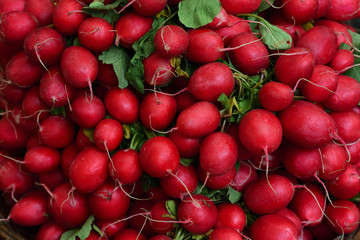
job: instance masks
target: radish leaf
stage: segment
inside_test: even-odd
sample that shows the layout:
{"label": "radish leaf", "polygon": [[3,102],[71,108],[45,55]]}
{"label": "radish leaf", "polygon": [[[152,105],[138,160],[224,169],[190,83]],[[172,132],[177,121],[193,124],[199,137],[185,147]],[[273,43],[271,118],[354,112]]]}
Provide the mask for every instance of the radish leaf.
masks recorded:
{"label": "radish leaf", "polygon": [[237,191],[231,187],[228,188],[227,196],[229,200],[231,203],[235,203],[239,201],[241,197],[241,193]]}
{"label": "radish leaf", "polygon": [[274,2],[274,0],[262,0],[262,1],[259,7],[256,11],[256,12],[260,12],[265,10],[269,8],[271,5],[270,6],[269,1],[272,5]]}
{"label": "radish leaf", "polygon": [[84,240],[89,236],[92,229],[92,224],[95,218],[92,214],[86,221],[81,228],[80,228],[69,230],[63,233],[60,240],[76,240],[76,237],[80,238],[80,240]]}
{"label": "radish leaf", "polygon": [[292,39],[290,35],[278,27],[269,23],[269,22],[263,19],[259,21],[263,22],[259,26],[259,30],[261,35],[261,39],[263,43],[267,45],[271,50],[286,50],[290,48],[292,44]]}

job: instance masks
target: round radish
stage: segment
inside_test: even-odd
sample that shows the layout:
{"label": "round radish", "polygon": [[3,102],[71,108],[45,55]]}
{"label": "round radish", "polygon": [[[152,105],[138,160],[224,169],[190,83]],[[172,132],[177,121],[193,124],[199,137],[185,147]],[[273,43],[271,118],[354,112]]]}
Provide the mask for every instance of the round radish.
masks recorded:
{"label": "round radish", "polygon": [[326,220],[330,227],[332,229],[339,234],[347,234],[355,231],[359,225],[360,216],[360,212],[357,206],[352,202],[348,200],[335,200],[332,204],[328,204],[325,210],[325,213],[328,218]]}
{"label": "round radish", "polygon": [[330,115],[334,120],[335,121],[338,134],[346,143],[352,143],[357,142],[360,138],[360,131],[358,131],[360,128],[360,115],[355,113],[354,111],[346,111],[344,112],[331,112],[329,113]]}
{"label": "round radish", "polygon": [[23,99],[28,89],[26,88],[20,87],[14,84],[12,84],[10,83],[0,89],[0,97],[5,100],[8,104],[13,105],[21,105],[21,104],[23,101]]}
{"label": "round radish", "polygon": [[319,7],[318,0],[309,0],[305,1],[301,0],[295,0],[289,1],[283,0],[279,2],[282,4],[281,11],[284,16],[289,22],[293,22],[296,24],[302,24],[307,22],[315,18],[318,7]]}
{"label": "round radish", "polygon": [[60,162],[60,153],[55,149],[45,146],[39,146],[29,150],[25,153],[24,160],[24,162],[29,171],[36,173],[41,173],[48,172],[54,170],[59,166]]}
{"label": "round radish", "polygon": [[23,11],[24,10],[25,0],[14,1],[12,0],[0,0],[0,15],[2,15],[7,12],[19,11]]}
{"label": "round radish", "polygon": [[259,7],[261,3],[261,1],[259,0],[248,1],[236,0],[220,0],[222,6],[228,13],[236,15],[237,14],[248,13],[252,13],[256,11]]}
{"label": "round radish", "polygon": [[121,230],[114,236],[113,240],[147,240],[147,237],[142,233],[134,229],[130,228],[126,228]]}
{"label": "round radish", "polygon": [[39,176],[39,182],[45,186],[50,190],[52,190],[64,183],[68,181],[68,180],[67,176],[65,176],[61,168],[59,167],[54,170],[48,172],[40,173]]}
{"label": "round radish", "polygon": [[97,79],[95,80],[101,84],[103,84],[110,87],[114,87],[118,86],[119,81],[114,70],[114,68],[112,64],[105,64],[101,61],[98,61],[98,72]]}
{"label": "round radish", "polygon": [[246,216],[244,210],[237,204],[225,203],[223,203],[217,206],[217,219],[216,223],[215,228],[222,227],[230,227],[238,231],[238,232],[242,232],[245,227],[246,220]]}
{"label": "round radish", "polygon": [[155,35],[154,40],[155,47],[157,52],[162,56],[168,58],[172,58],[180,55],[184,53],[188,46],[189,42],[189,38],[187,33],[182,27],[175,25],[165,25],[158,30]]}
{"label": "round radish", "polygon": [[249,25],[248,22],[234,15],[228,15],[229,21],[228,26],[220,28],[214,30],[222,39],[224,42],[225,46],[229,46],[228,45],[232,38],[236,36],[238,34],[244,32],[251,33],[251,30]]}
{"label": "round radish", "polygon": [[3,116],[0,120],[0,149],[7,150],[13,150],[20,149],[26,146],[26,143],[30,136],[30,134],[25,130],[18,126],[14,125],[14,123],[10,120]]}
{"label": "round radish", "polygon": [[280,210],[275,213],[283,216],[287,218],[292,221],[298,230],[299,233],[303,228],[302,223],[299,217],[291,210],[287,208],[284,208]]}
{"label": "round radish", "polygon": [[130,2],[133,2],[132,6],[139,14],[150,17],[159,13],[164,9],[167,3],[167,0],[134,0]]}
{"label": "round radish", "polygon": [[150,85],[156,86],[160,86],[168,84],[172,79],[175,74],[174,69],[171,64],[171,59],[162,57],[161,55],[156,52],[155,52],[143,60],[144,70],[145,82],[149,84]]}
{"label": "round radish", "polygon": [[322,166],[319,172],[319,177],[324,180],[333,180],[343,174],[346,168],[347,162],[347,154],[344,148],[341,146],[334,143],[330,143],[320,149],[321,153]]}
{"label": "round radish", "polygon": [[169,236],[165,235],[157,235],[153,237],[148,240],[172,240]]}
{"label": "round radish", "polygon": [[359,10],[359,1],[357,0],[331,0],[329,9],[325,15],[325,18],[337,21],[346,21],[356,17]]}
{"label": "round radish", "polygon": [[294,94],[291,88],[287,84],[276,82],[269,82],[265,84],[264,84],[262,88],[260,89],[259,94],[259,99],[261,106],[265,109],[270,111],[275,112],[283,110],[290,105],[293,99]]}
{"label": "round radish", "polygon": [[[318,19],[322,17],[326,14],[330,7],[330,0],[318,0],[318,8],[315,15],[314,19]],[[321,21],[320,19],[319,21]]]}
{"label": "round radish", "polygon": [[209,240],[241,240],[243,239],[240,233],[234,229],[230,227],[216,227],[211,233],[209,237]]}
{"label": "round radish", "polygon": [[168,232],[172,231],[174,228],[174,220],[170,217],[171,215],[168,211],[165,200],[161,200],[163,201],[158,201],[153,204],[150,209],[150,216],[149,214],[150,220],[150,225],[152,229],[155,233],[161,234],[165,234]]}
{"label": "round radish", "polygon": [[36,235],[36,240],[53,240],[60,239],[62,234],[66,231],[65,229],[58,224],[53,221],[54,220],[49,220],[40,227]]}
{"label": "round radish", "polygon": [[268,154],[261,155],[257,155],[250,158],[249,161],[252,165],[254,167],[258,170],[273,170],[279,167],[281,164],[283,160],[282,158],[283,150],[283,145],[280,146],[280,147],[273,152]]}
{"label": "round radish", "polygon": [[349,50],[343,49],[338,49],[336,52],[336,53],[332,60],[328,64],[331,68],[340,73],[344,72],[347,69],[354,65],[354,61],[355,61],[353,53]]}
{"label": "round radish", "polygon": [[337,41],[338,47],[342,44],[340,43],[345,43],[349,45],[352,45],[352,37],[351,35],[345,26],[341,23],[336,21],[326,19],[323,19],[316,21],[316,26],[326,26],[332,29],[336,33],[337,37]]}
{"label": "round radish", "polygon": [[125,228],[128,227],[128,221],[126,221],[126,220],[115,223],[113,222],[115,221],[104,221],[97,219],[95,219],[95,224],[100,228],[102,232],[106,234],[106,236],[110,238],[114,237],[116,233]]}
{"label": "round radish", "polygon": [[26,0],[25,2],[24,9],[25,11],[30,13],[34,15],[38,21],[39,22],[39,26],[44,26],[52,24],[53,13],[55,6],[53,1],[49,0]]}
{"label": "round radish", "polygon": [[231,183],[230,184],[231,187],[237,191],[242,192],[246,186],[252,182],[257,179],[257,173],[254,167],[247,163],[239,160],[240,166],[235,177]]}
{"label": "round radish", "polygon": [[175,144],[177,147],[179,151],[180,156],[184,158],[190,158],[195,156],[199,153],[200,147],[200,139],[196,138],[191,138],[187,137],[182,134],[177,130],[176,130],[169,133],[168,136]]}
{"label": "round radish", "polygon": [[93,135],[96,146],[100,149],[104,151],[109,151],[109,152],[114,150],[119,146],[122,141],[123,137],[123,128],[121,124],[117,121],[113,119],[104,119],[99,122],[96,126],[94,131],[94,135]]}
{"label": "round radish", "polygon": [[91,138],[93,137],[93,130],[91,129],[80,128],[77,132],[75,141],[77,149],[80,151],[81,151],[88,147],[96,147],[95,143],[93,142]]}
{"label": "round radish", "polygon": [[203,183],[210,189],[218,190],[223,189],[229,187],[236,175],[236,167],[234,166],[228,171],[227,172],[223,174],[217,175],[210,174],[204,170],[199,166],[198,166],[197,170],[198,176],[201,182]]}
{"label": "round radish", "polygon": [[41,100],[39,90],[39,86],[35,85],[28,90],[25,95],[21,106],[21,109],[24,115],[29,118],[41,120],[45,118],[48,114],[49,110],[48,111],[48,106]]}

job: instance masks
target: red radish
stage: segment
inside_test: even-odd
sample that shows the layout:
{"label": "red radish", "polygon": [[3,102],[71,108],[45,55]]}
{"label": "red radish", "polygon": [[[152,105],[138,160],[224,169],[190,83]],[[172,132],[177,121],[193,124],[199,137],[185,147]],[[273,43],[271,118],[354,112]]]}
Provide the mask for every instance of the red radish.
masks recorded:
{"label": "red radish", "polygon": [[217,206],[217,219],[216,223],[215,228],[224,227],[230,227],[238,231],[238,232],[242,232],[245,227],[246,220],[246,216],[244,211],[240,206],[236,204],[227,203],[223,203]]}
{"label": "red radish", "polygon": [[313,73],[309,81],[311,82],[306,82],[301,89],[301,93],[305,96],[308,101],[313,102],[321,102],[327,99],[333,94],[337,87],[338,83],[338,79],[337,75],[333,69],[327,66],[323,65],[315,65]]}
{"label": "red radish", "polygon": [[55,6],[53,1],[49,0],[26,0],[25,2],[24,9],[25,11],[30,13],[34,15],[38,21],[39,22],[39,26],[43,26],[50,25],[52,22],[54,8]]}
{"label": "red radish", "polygon": [[[267,155],[272,152],[276,150],[280,145],[282,138],[282,128],[280,122],[276,116],[272,112],[262,109],[255,109],[246,113],[240,122],[239,127],[239,136],[242,143],[250,152],[256,155]],[[261,125],[261,128],[257,127]]]}
{"label": "red radish", "polygon": [[284,16],[289,22],[293,22],[296,24],[302,24],[307,22],[315,18],[319,6],[318,4],[318,0],[309,0],[305,1],[301,0],[293,0],[288,2],[285,0],[279,1],[282,5],[281,11]]}
{"label": "red radish", "polygon": [[309,102],[301,100],[298,100],[293,102],[290,106],[281,112],[278,116],[282,126],[284,133],[284,138],[291,142],[297,146],[308,149],[321,147],[331,142],[334,137],[333,135],[336,130],[335,122],[325,111],[318,106]]}
{"label": "red radish", "polygon": [[256,11],[259,7],[261,3],[261,1],[259,0],[250,1],[232,0],[220,0],[222,6],[228,13],[236,15],[237,14],[248,13],[252,13]]}
{"label": "red radish", "polygon": [[35,118],[31,118],[28,116],[24,116],[24,114],[20,106],[16,106],[12,108],[11,113],[9,120],[21,128],[25,130],[30,133],[35,133],[36,129],[37,120]]}
{"label": "red radish", "polygon": [[302,25],[300,24],[294,24],[294,22],[292,19],[290,23],[288,20],[285,19],[285,18],[281,12],[282,11],[277,11],[272,14],[268,16],[268,20],[273,24],[280,28],[286,32],[290,35],[293,41],[292,44],[296,42],[299,38],[305,31]]}
{"label": "red radish", "polygon": [[48,107],[41,99],[39,93],[39,86],[35,85],[28,90],[25,95],[23,101],[21,108],[24,115],[29,118],[40,120],[45,118],[48,114],[49,110],[48,111]]}
{"label": "red radish", "polygon": [[5,150],[13,150],[20,149],[26,146],[26,143],[30,135],[27,131],[17,126],[15,126],[13,122],[5,117],[0,118],[0,149]]}
{"label": "red radish", "polygon": [[330,194],[335,197],[339,199],[350,199],[356,196],[360,191],[360,181],[359,177],[360,172],[356,166],[351,164],[348,164],[345,171],[342,175],[335,179],[331,181],[326,181],[326,186]]}
{"label": "red radish", "polygon": [[89,195],[89,206],[92,213],[98,219],[108,221],[114,221],[121,218],[128,210],[130,204],[130,200],[128,196],[124,192],[124,191],[117,187],[113,181],[109,180]]}
{"label": "red radish", "polygon": [[[198,29],[192,29],[188,31],[189,40],[189,44],[186,51],[185,57],[190,61],[201,64],[213,62],[218,59],[223,57],[223,52],[219,50],[224,49],[224,44],[220,36],[212,30],[208,28],[200,28]],[[206,39],[206,41],[203,40]]]}
{"label": "red radish", "polygon": [[262,176],[257,179],[246,187],[244,191],[244,201],[247,207],[254,213],[263,215],[273,213],[285,207],[289,204],[293,197],[294,193],[294,188],[290,180],[285,177],[278,175],[274,174],[270,174],[268,177]]}
{"label": "red radish", "polygon": [[79,151],[81,151],[88,147],[96,147],[95,143],[93,141],[93,130],[91,129],[80,128],[77,133],[76,136],[75,143],[76,141],[76,146]]}
{"label": "red radish", "polygon": [[300,148],[291,144],[287,144],[287,145],[283,147],[283,164],[288,172],[292,173],[296,178],[304,179],[312,177],[320,170],[322,166],[322,162],[320,149],[316,148],[312,149],[306,149]]}
{"label": "red radish", "polygon": [[296,47],[305,48],[309,49],[314,55],[316,65],[324,65],[328,63],[332,60],[336,53],[337,49],[337,37],[335,33],[331,28],[323,26],[315,26],[304,33],[298,40],[295,45]]}
{"label": "red radish", "polygon": [[190,158],[195,156],[199,153],[200,147],[200,139],[196,138],[191,138],[187,137],[182,134],[177,130],[176,130],[169,133],[168,136],[175,144],[177,147],[179,151],[180,156],[184,158]]}
{"label": "red radish", "polygon": [[128,88],[121,89],[117,87],[114,87],[109,90],[106,95],[104,101],[105,106],[108,113],[115,119],[124,124],[129,124],[135,122],[138,118],[140,105],[139,101],[134,93]]}
{"label": "red radish", "polygon": [[330,143],[320,149],[321,153],[322,161],[322,167],[319,172],[319,177],[324,180],[333,180],[343,174],[346,168],[347,162],[347,154],[344,148],[341,146],[334,143]]}
{"label": "red radish", "polygon": [[324,220],[315,226],[308,227],[311,233],[315,239],[333,239],[337,237],[339,235],[335,232],[334,232],[326,222],[324,218]]}
{"label": "red radish", "polygon": [[54,220],[50,220],[41,225],[36,235],[36,240],[56,240],[61,238],[61,236],[66,230],[58,224],[53,221]]}
{"label": "red radish", "polygon": [[14,1],[12,0],[1,0],[0,3],[0,15],[2,15],[7,12],[19,11],[23,11],[24,10],[25,0]]}
{"label": "red radish", "polygon": [[251,30],[249,25],[248,22],[234,15],[228,15],[229,21],[228,26],[227,26],[213,30],[223,39],[225,46],[228,46],[228,44],[231,40],[233,37],[242,32],[246,32],[251,33]]}
{"label": "red radish", "polygon": [[291,88],[291,87],[286,84],[278,82],[269,82],[265,84],[264,84],[262,88],[260,89],[259,94],[259,99],[260,103],[264,109],[274,112],[280,111],[283,110],[290,105],[293,99],[294,94]]}
{"label": "red radish", "polygon": [[183,201],[178,205],[178,209],[177,214],[180,221],[184,221],[181,224],[185,229],[194,234],[204,234],[210,230],[216,224],[217,214],[217,210],[215,205],[212,200],[204,195],[195,194],[190,198],[189,196],[183,199]]}
{"label": "red radish", "polygon": [[121,124],[117,121],[113,119],[104,119],[99,122],[96,126],[94,132],[94,141],[97,147],[102,150],[105,151],[112,151],[116,149],[120,144],[123,138],[123,128]]}
{"label": "red radish", "polygon": [[121,230],[114,236],[113,240],[145,240],[147,239],[145,235],[142,233],[134,229],[130,228],[126,228]]}
{"label": "red radish", "polygon": [[85,13],[81,11],[83,6],[79,1],[73,0],[59,0],[54,8],[52,21],[56,30],[57,30],[61,33],[66,36],[71,36],[76,34],[79,26],[84,19],[86,18],[86,14]]}
{"label": "red radish", "polygon": [[87,195],[81,193],[76,190],[69,195],[71,188],[71,184],[67,182],[61,185],[54,189],[53,194],[49,199],[48,204],[48,208],[50,215],[54,221],[62,227],[66,229],[70,229],[82,226],[82,225],[91,214],[88,204],[88,199]]}
{"label": "red radish", "polygon": [[189,42],[189,38],[187,33],[182,27],[175,25],[165,25],[158,30],[155,35],[154,40],[155,47],[157,52],[162,56],[166,58],[171,58],[179,56],[185,52],[188,46]]}
{"label": "red radish", "polygon": [[36,132],[35,134],[31,135],[27,141],[26,145],[26,149],[28,150],[34,147],[36,147],[40,145],[41,145],[41,143],[37,135],[36,136]]}
{"label": "red radish", "polygon": [[151,187],[145,192],[145,196],[147,196],[153,204],[159,201],[166,201],[170,199],[169,197],[161,187],[162,186],[157,186],[153,187],[149,186]]}
{"label": "red radish", "polygon": [[295,212],[305,225],[314,226],[318,224],[322,221],[326,204],[326,200],[324,192],[319,186],[313,183],[306,184],[306,188],[300,188],[296,190],[293,198],[289,206],[290,209]]}
{"label": "red radish", "polygon": [[224,174],[216,175],[209,174],[209,173],[205,171],[199,166],[197,169],[198,174],[200,181],[204,183],[204,185],[211,189],[218,190],[223,189],[229,187],[236,175],[236,168],[235,166],[225,173]]}
{"label": "red radish", "polygon": [[244,161],[249,159],[254,156],[254,155],[247,150],[241,142],[240,139],[238,131],[238,124],[234,123],[232,123],[226,132],[232,136],[234,138],[238,145],[238,158],[240,161]]}
{"label": "red radish", "polygon": [[64,174],[68,177],[69,170],[70,166],[78,153],[79,153],[79,150],[77,148],[75,143],[72,143],[64,148],[61,153],[61,167]]}
{"label": "red radish", "polygon": [[172,79],[175,74],[174,69],[171,64],[170,60],[172,59],[168,58],[165,58],[156,52],[155,52],[148,56],[147,58],[143,59],[145,82],[149,84],[149,85],[160,86],[168,84]]}
{"label": "red radish", "polygon": [[78,153],[78,154],[71,165],[69,171],[69,177],[70,181],[75,188],[80,192],[85,193],[89,193],[95,190],[104,184],[108,176],[108,172],[107,168],[109,159],[107,154],[93,147],[89,147]]}
{"label": "red radish", "polygon": [[129,149],[124,149],[115,153],[112,157],[112,162],[108,162],[108,167],[109,173],[111,177],[114,181],[118,181],[121,184],[130,184],[136,182],[141,176],[143,171],[140,165],[139,158],[139,154],[135,150]]}
{"label": "red radish", "polygon": [[355,61],[353,53],[349,50],[343,49],[338,49],[333,59],[328,64],[331,68],[340,73],[344,72],[347,69],[354,65],[354,61]]}
{"label": "red radish", "polygon": [[157,235],[153,237],[148,240],[171,240],[171,238],[169,236],[165,235]]}
{"label": "red radish", "polygon": [[302,223],[299,217],[291,210],[287,208],[284,208],[280,210],[275,213],[283,216],[287,218],[292,221],[298,230],[299,233],[303,228]]}
{"label": "red radish", "polygon": [[334,94],[331,95],[328,99],[321,103],[325,106],[325,107],[331,110],[336,111],[347,111],[353,109],[359,103],[360,99],[360,84],[353,78],[348,76],[342,75],[338,75],[338,84],[337,89],[336,89]]}
{"label": "red radish", "polygon": [[21,105],[21,104],[26,93],[28,89],[26,88],[20,87],[14,84],[5,84],[7,85],[0,89],[0,97],[4,99],[8,104],[13,105]]}
{"label": "red radish", "polygon": [[215,105],[209,102],[205,101],[201,101],[189,107],[180,113],[177,119],[177,128],[179,132],[188,137],[196,138],[200,138],[205,136],[215,131],[218,127],[220,123],[220,115],[219,111]]}
{"label": "red radish", "polygon": [[74,123],[63,117],[59,115],[55,116],[50,116],[46,118],[41,121],[37,131],[38,136],[41,142],[45,145],[55,148],[63,148],[70,144],[73,140],[75,135],[75,127]]}
{"label": "red radish", "polygon": [[302,86],[307,82],[299,82],[301,78],[308,79],[313,75],[315,61],[313,53],[305,48],[295,47],[284,52],[284,54],[279,57],[275,64],[275,74],[277,78],[280,82],[288,85],[293,88],[298,83],[300,88]]}
{"label": "red radish", "polygon": [[210,174],[217,175],[222,175],[229,171],[229,170],[233,168],[237,160],[238,152],[237,145],[234,139],[228,134],[221,132],[215,132],[208,135],[200,144],[199,161],[201,168],[206,172]]}
{"label": "red radish", "polygon": [[234,229],[229,227],[216,227],[211,233],[209,237],[209,240],[241,240],[243,239],[240,233]]}
{"label": "red radish", "polygon": [[[60,64],[62,73],[66,82],[70,85],[74,87],[79,88],[91,87],[91,83],[95,81],[98,71],[98,63],[96,57],[87,49],[83,47],[79,46],[72,46],[67,48],[66,48],[61,57],[61,62]],[[67,0],[61,0],[64,1],[69,1]]]}
{"label": "red radish", "polygon": [[72,115],[75,121],[80,127],[87,128],[94,128],[100,121],[104,119],[106,111],[104,104],[99,98],[95,96],[90,96],[89,92],[84,92],[75,97],[71,103],[72,107]]}
{"label": "red radish", "polygon": [[174,222],[173,218],[170,217],[171,215],[168,211],[165,200],[161,200],[163,201],[158,201],[153,204],[150,209],[150,216],[149,214],[150,220],[150,224],[153,231],[158,234],[165,234],[173,230],[175,226],[174,227]]}
{"label": "red radish", "polygon": [[177,104],[177,112],[179,113],[186,109],[187,108],[198,102],[198,99],[193,96],[190,92],[186,90],[186,91],[180,93],[175,96],[175,97]]}
{"label": "red radish", "polygon": [[54,170],[59,166],[60,162],[60,154],[57,150],[50,147],[44,146],[39,146],[28,150],[25,154],[24,159],[24,163],[28,169],[30,171],[36,173],[41,173],[48,172]]}
{"label": "red radish", "polygon": [[15,11],[13,12],[3,13],[5,14],[1,15],[0,30],[1,34],[0,38],[6,42],[17,48],[21,48],[25,37],[30,31],[38,27],[38,22],[36,18],[32,14],[25,11]]}
{"label": "red radish", "polygon": [[145,216],[148,214],[153,203],[148,200],[144,200],[146,201],[132,201],[132,203],[129,210],[127,215],[130,216],[134,216],[128,220],[129,224],[129,228],[130,227],[137,230],[142,232],[143,233],[148,236],[152,236],[156,234],[151,228],[150,222],[148,220]]}
{"label": "red radish", "polygon": [[224,27],[228,27],[230,23],[228,14],[227,13],[223,7],[222,6],[220,12],[216,15],[212,21],[204,26],[205,27],[212,29],[216,29]]}
{"label": "red radish", "polygon": [[316,22],[315,26],[326,26],[332,29],[334,29],[333,30],[337,36],[337,41],[338,47],[342,44],[340,43],[345,43],[349,45],[352,45],[352,37],[351,35],[345,26],[339,22],[331,20],[326,19],[322,19],[317,21]]}
{"label": "red radish", "polygon": [[187,194],[192,193],[196,190],[198,182],[198,176],[194,166],[193,165],[185,166],[181,164],[180,163],[178,170],[173,174],[175,175],[169,175],[165,177],[160,179],[160,183],[163,190],[168,196],[175,198],[183,199]]}
{"label": "red radish", "polygon": [[[265,46],[261,41],[261,40],[256,37],[251,33],[244,32],[237,35],[230,41],[229,45],[229,56],[231,61],[235,66],[238,70],[245,74],[250,75],[257,75],[260,71],[265,69],[269,66],[270,62],[269,58],[269,54]],[[235,49],[231,51],[230,49]]]}
{"label": "red radish", "polygon": [[335,121],[338,134],[346,143],[352,143],[357,142],[360,138],[360,132],[357,130],[360,129],[360,115],[355,113],[354,111],[345,111],[343,112],[331,112],[329,113],[330,115],[334,120]]}
{"label": "red radish", "polygon": [[352,19],[356,17],[359,10],[359,1],[357,0],[349,0],[345,1],[339,0],[331,0],[330,7],[328,11],[325,15],[325,18],[337,21],[346,21]]}
{"label": "red radish", "polygon": [[39,89],[39,95],[41,99],[47,106],[52,107],[58,107],[65,106],[70,103],[74,96],[76,90],[71,86],[65,83],[65,81],[58,66],[54,66],[49,68],[47,72],[44,72],[40,80]]}
{"label": "red radish", "polygon": [[107,237],[111,238],[118,232],[122,229],[126,228],[128,227],[128,223],[126,220],[115,223],[113,222],[115,221],[104,221],[97,219],[95,219],[95,224],[100,228],[102,232],[106,234]]}
{"label": "red radish", "polygon": [[168,138],[163,136],[156,136],[146,141],[142,146],[140,152],[140,163],[144,171],[153,177],[160,178],[164,177],[171,173],[175,174],[175,173],[179,166],[180,162],[180,156],[175,144]]}
{"label": "red radish", "polygon": [[360,216],[360,212],[357,206],[352,202],[348,200],[335,200],[332,205],[328,204],[325,210],[325,213],[328,217],[327,221],[331,229],[332,229],[339,234],[347,234],[355,231],[359,224]]}
{"label": "red radish", "polygon": [[283,160],[282,157],[283,152],[283,148],[281,144],[281,146],[273,152],[268,154],[269,155],[257,155],[253,157],[250,158],[249,161],[252,165],[254,167],[258,170],[273,170],[279,167],[281,164]]}
{"label": "red radish", "polygon": [[84,20],[80,25],[78,29],[78,37],[81,44],[85,47],[94,52],[102,52],[109,49],[112,45],[114,41],[115,37],[115,33],[111,24],[107,21],[99,17],[92,17]]}
{"label": "red radish", "polygon": [[358,164],[360,161],[360,141],[357,142],[352,144],[348,144],[347,147],[350,153],[350,163],[353,164]]}
{"label": "red radish", "polygon": [[114,68],[112,64],[105,64],[101,62],[103,61],[98,61],[98,72],[97,79],[95,80],[101,84],[103,84],[110,87],[117,87],[119,82],[115,73]]}
{"label": "red radish", "polygon": [[315,15],[314,19],[318,19],[322,17],[326,14],[330,7],[330,0],[318,0],[318,8]]}
{"label": "red radish", "polygon": [[175,97],[160,93],[151,93],[146,95],[142,101],[140,107],[140,119],[142,123],[145,127],[149,129],[162,130],[169,126],[173,120],[175,116],[176,112],[176,107],[177,109]]}
{"label": "red radish", "polygon": [[48,215],[47,204],[48,198],[47,193],[36,190],[31,192],[30,192],[22,198],[12,207],[10,212],[9,217],[13,222],[22,226],[36,226],[40,225],[44,223],[48,220]]}
{"label": "red radish", "polygon": [[[20,87],[30,87],[39,82],[40,79],[44,71],[43,67],[39,63],[32,61],[24,51],[20,51],[11,58],[8,62],[6,66],[6,77],[11,83],[16,85]],[[23,66],[20,68],[17,66]]]}
{"label": "red radish", "polygon": [[167,0],[154,0],[150,1],[142,0],[133,0],[129,2],[131,3],[132,2],[134,3],[131,5],[135,10],[137,12],[142,15],[150,17],[159,13],[164,9],[167,3]]}
{"label": "red radish", "polygon": [[216,102],[219,96],[223,93],[227,96],[231,94],[235,86],[233,74],[230,68],[224,64],[219,62],[215,62],[211,63],[205,64],[195,70],[190,79],[188,83],[188,89],[192,95],[198,99],[203,101],[207,101]]}
{"label": "red radish", "polygon": [[66,177],[59,166],[58,168],[55,169],[55,170],[47,172],[41,173],[39,175],[39,182],[45,186],[50,190],[52,190],[64,183],[68,181],[67,175]]}
{"label": "red radish", "polygon": [[255,169],[249,164],[245,162],[239,160],[240,166],[235,177],[230,185],[231,187],[240,192],[242,192],[246,186],[252,182],[257,179],[257,173]]}
{"label": "red radish", "polygon": [[280,239],[285,240],[292,240],[297,239],[298,234],[298,230],[292,221],[285,217],[281,215],[277,214],[271,214],[262,216],[256,220],[250,229],[250,237],[255,240],[276,240]]}
{"label": "red radish", "polygon": [[140,39],[144,34],[150,30],[153,22],[153,17],[148,17],[141,15],[134,11],[130,11],[120,17],[116,22],[114,28],[117,34],[116,37],[116,45],[120,45],[126,48],[131,48],[133,43]]}
{"label": "red radish", "polygon": [[65,38],[61,34],[61,33],[52,28],[48,27],[40,27],[42,28],[37,28],[33,30],[27,34],[24,40],[24,50],[33,61],[39,62],[45,65],[54,65],[59,63],[61,55],[65,49],[66,45]]}

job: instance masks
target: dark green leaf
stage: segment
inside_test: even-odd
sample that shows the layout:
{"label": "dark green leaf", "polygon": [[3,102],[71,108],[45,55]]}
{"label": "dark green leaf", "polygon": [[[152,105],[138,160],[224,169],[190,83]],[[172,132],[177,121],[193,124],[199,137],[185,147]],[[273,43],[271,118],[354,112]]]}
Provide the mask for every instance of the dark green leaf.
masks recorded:
{"label": "dark green leaf", "polygon": [[126,72],[129,66],[130,59],[126,52],[123,48],[114,46],[111,47],[111,48],[106,51],[105,51],[99,56],[99,60],[100,60],[105,64],[112,64],[117,77],[119,82],[118,86],[121,88],[124,88],[128,86],[128,82],[125,77]]}
{"label": "dark green leaf", "polygon": [[166,202],[166,208],[169,213],[174,216],[177,216],[177,206],[175,201],[173,200],[169,200],[167,201]]}
{"label": "dark green leaf", "polygon": [[112,24],[121,16],[115,12],[114,8],[118,6],[119,6],[119,4],[126,0],[118,0],[113,3],[105,5],[101,2],[100,1],[96,1],[92,2],[89,6],[83,8],[82,10],[93,17],[97,17],[105,19],[107,21]]}
{"label": "dark green leaf", "polygon": [[180,160],[181,164],[187,167],[187,166],[191,165],[192,162],[194,162],[194,159],[184,158],[180,158]]}
{"label": "dark green leaf", "polygon": [[179,3],[179,14],[178,12],[180,22],[189,28],[198,28],[212,22],[215,16],[219,13],[221,9],[221,5],[219,0],[196,0],[198,1],[190,0],[184,0]]}
{"label": "dark green leaf", "polygon": [[218,98],[217,100],[221,103],[225,110],[229,110],[231,106],[229,98],[225,95],[227,94],[222,93]]}
{"label": "dark green leaf", "polygon": [[358,33],[356,33],[350,30],[348,30],[352,38],[353,45],[359,50],[357,50],[359,53],[360,41],[360,34]]}
{"label": "dark green leaf", "polygon": [[269,23],[269,22],[263,19],[261,20],[262,24],[259,24],[259,29],[261,37],[262,42],[268,46],[270,50],[286,50],[290,48],[292,43],[292,39],[290,35],[278,27]]}
{"label": "dark green leaf", "polygon": [[114,3],[104,5],[103,2],[94,0],[89,6],[85,7],[84,8],[84,9],[88,9],[103,10],[112,10],[117,7],[118,7],[120,3],[126,1],[124,0],[119,0],[112,2]]}
{"label": "dark green leaf", "polygon": [[[343,75],[349,76],[355,79],[360,83],[360,66],[357,66],[353,67],[344,73]],[[360,58],[355,58],[354,66],[355,65],[360,64]]]}
{"label": "dark green leaf", "polygon": [[89,236],[92,229],[92,225],[95,218],[92,214],[86,221],[81,228],[74,229],[67,231],[63,233],[60,240],[77,240],[76,237],[80,238],[80,240],[84,240]]}
{"label": "dark green leaf", "polygon": [[271,5],[267,2],[271,2],[272,5],[274,2],[274,0],[269,0],[265,1],[267,0],[262,0],[262,1],[259,8],[255,11],[258,12],[260,12],[265,10],[269,8],[270,6]]}
{"label": "dark green leaf", "polygon": [[126,78],[129,82],[130,84],[134,86],[137,91],[141,93],[144,93],[144,67],[140,57],[138,54],[135,54],[133,58],[131,59],[129,68],[128,69],[126,73]]}
{"label": "dark green leaf", "polygon": [[339,49],[343,49],[350,50],[353,48],[351,46],[343,42],[342,42],[339,47]]}
{"label": "dark green leaf", "polygon": [[252,106],[252,102],[251,99],[247,99],[245,100],[244,100],[238,103],[240,109],[240,113],[244,114],[250,110],[251,110]]}
{"label": "dark green leaf", "polygon": [[231,203],[235,203],[239,201],[241,197],[241,193],[237,191],[231,187],[228,188],[227,196],[229,200]]}

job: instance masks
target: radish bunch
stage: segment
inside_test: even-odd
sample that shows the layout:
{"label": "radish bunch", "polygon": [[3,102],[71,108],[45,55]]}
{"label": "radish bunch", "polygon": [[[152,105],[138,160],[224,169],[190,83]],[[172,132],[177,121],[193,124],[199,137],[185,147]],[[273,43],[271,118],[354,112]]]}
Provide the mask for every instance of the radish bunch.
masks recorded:
{"label": "radish bunch", "polygon": [[214,240],[331,239],[354,232],[360,223],[360,86],[359,61],[360,35],[346,21],[359,17],[360,0],[294,0],[290,1],[258,0],[209,0],[205,1],[177,0],[98,0],[0,0],[0,109],[0,190],[8,210],[5,220],[22,226],[34,228],[37,240],[105,239],[122,240],[166,240],[205,239]]}

